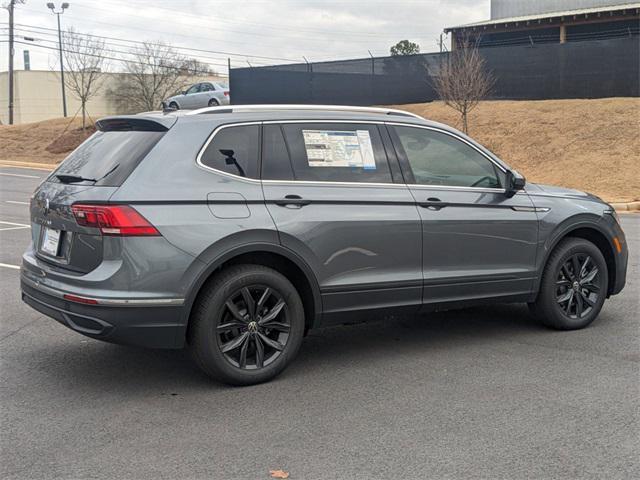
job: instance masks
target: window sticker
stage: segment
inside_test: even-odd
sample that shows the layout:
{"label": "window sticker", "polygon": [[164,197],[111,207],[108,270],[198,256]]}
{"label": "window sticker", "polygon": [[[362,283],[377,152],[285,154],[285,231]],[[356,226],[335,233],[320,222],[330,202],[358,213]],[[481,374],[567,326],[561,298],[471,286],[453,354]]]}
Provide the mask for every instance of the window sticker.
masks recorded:
{"label": "window sticker", "polygon": [[344,131],[330,130],[303,130],[303,134],[309,167],[349,167],[362,168],[368,170],[375,170],[376,166],[369,130]]}

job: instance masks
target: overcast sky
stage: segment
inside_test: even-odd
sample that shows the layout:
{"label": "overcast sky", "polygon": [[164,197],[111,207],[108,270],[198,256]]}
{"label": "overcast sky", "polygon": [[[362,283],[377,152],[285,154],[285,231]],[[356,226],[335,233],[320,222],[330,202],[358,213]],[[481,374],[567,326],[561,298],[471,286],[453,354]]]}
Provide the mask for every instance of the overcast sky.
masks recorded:
{"label": "overcast sky", "polygon": [[[408,39],[419,44],[423,52],[437,51],[437,37],[445,27],[489,19],[490,0],[238,0],[234,1],[170,0],[69,0],[70,6],[61,18],[63,29],[72,27],[79,32],[111,37],[119,40],[108,40],[109,56],[120,57],[127,48],[127,40],[144,41],[160,40],[176,46],[203,49],[223,53],[202,53],[197,58],[224,72],[227,55],[232,54],[232,66],[247,66],[247,60],[254,65],[303,61],[303,55],[310,61],[366,57],[369,49],[375,56],[388,55],[389,47],[401,39]],[[33,27],[56,29],[56,21],[43,0],[26,0],[25,4],[17,5],[15,10],[16,40],[23,41],[25,36],[35,39],[30,46],[17,43],[14,61],[17,69],[23,69],[23,49],[31,51],[31,69],[49,69],[57,65],[55,31],[37,30]],[[7,40],[8,13],[4,9],[0,13],[0,41]],[[0,42],[0,71],[6,71],[8,63],[7,42]],[[9,0],[0,0],[3,5]]]}

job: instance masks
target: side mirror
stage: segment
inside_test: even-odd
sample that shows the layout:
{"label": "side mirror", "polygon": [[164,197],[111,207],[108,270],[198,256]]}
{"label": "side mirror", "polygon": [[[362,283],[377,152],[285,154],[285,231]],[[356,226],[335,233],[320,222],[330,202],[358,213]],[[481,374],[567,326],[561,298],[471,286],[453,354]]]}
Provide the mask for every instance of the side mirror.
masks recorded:
{"label": "side mirror", "polygon": [[188,93],[186,91],[182,91],[181,93],[182,95],[186,95]]}
{"label": "side mirror", "polygon": [[526,183],[526,179],[521,174],[514,170],[509,170],[506,172],[505,187],[505,195],[510,198],[514,196],[517,191],[524,189]]}

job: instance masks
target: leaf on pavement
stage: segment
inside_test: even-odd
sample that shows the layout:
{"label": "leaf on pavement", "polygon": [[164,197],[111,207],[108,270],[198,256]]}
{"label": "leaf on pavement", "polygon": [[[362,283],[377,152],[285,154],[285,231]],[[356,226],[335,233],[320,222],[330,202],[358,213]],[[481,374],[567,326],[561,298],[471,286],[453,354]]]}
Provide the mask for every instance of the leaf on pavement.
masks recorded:
{"label": "leaf on pavement", "polygon": [[289,473],[282,470],[270,470],[270,473],[272,478],[281,479],[288,479],[289,477]]}

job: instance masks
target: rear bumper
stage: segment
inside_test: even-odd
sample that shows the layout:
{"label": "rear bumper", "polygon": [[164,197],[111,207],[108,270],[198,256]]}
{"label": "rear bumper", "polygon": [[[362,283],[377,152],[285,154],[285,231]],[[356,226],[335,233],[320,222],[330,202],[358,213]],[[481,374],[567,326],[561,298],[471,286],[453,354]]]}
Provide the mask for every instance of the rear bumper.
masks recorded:
{"label": "rear bumper", "polygon": [[114,343],[152,348],[181,348],[184,344],[186,325],[182,325],[182,306],[169,303],[138,303],[133,306],[127,305],[125,300],[119,304],[114,303],[101,305],[87,305],[70,301],[63,298],[64,292],[57,292],[50,288],[41,288],[23,274],[21,280],[22,300],[36,310],[77,332],[92,338]]}

